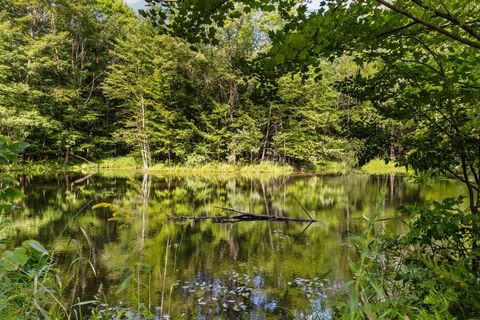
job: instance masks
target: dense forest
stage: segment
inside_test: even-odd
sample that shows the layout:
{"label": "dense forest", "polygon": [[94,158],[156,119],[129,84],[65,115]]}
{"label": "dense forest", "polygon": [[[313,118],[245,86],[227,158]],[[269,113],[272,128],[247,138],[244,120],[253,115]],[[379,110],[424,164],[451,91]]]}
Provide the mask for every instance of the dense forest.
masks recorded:
{"label": "dense forest", "polygon": [[[195,165],[211,162],[248,163],[270,160],[312,167],[326,160],[362,164],[375,157],[399,159],[415,169],[439,171],[457,177],[455,166],[459,164],[477,175],[478,147],[477,119],[478,83],[478,31],[462,20],[477,9],[474,4],[454,6],[459,13],[446,13],[432,4],[398,4],[390,10],[367,1],[352,5],[326,3],[314,12],[294,1],[275,4],[240,1],[234,5],[214,1],[203,4],[154,1],[138,15],[120,1],[3,1],[1,7],[1,134],[31,144],[23,156],[25,160],[63,159],[66,164],[70,159],[95,161],[104,158],[131,154],[141,159],[145,168],[153,162],[183,163]],[[183,16],[198,5],[197,15]]]}
{"label": "dense forest", "polygon": [[[230,297],[241,288],[228,289],[221,305],[208,282],[229,283],[241,278],[249,310],[284,319],[477,319],[480,313],[480,18],[480,4],[467,0],[232,0],[145,0],[146,7],[136,12],[121,0],[0,0],[0,165],[23,163],[27,169],[34,164],[60,165],[62,171],[40,177],[0,175],[0,233],[23,240],[20,248],[0,237],[0,316],[12,317],[28,306],[27,318],[80,319],[85,310],[94,319],[130,317],[150,319],[171,315],[163,308],[167,281],[177,296],[172,308],[180,311],[187,296],[195,306],[181,314],[179,318],[246,318],[248,308]],[[237,167],[271,163],[308,172],[313,176],[289,175],[269,180],[263,176],[226,178],[193,176],[152,178],[153,168],[231,165]],[[408,176],[314,176],[331,163],[357,168],[377,158],[406,168]],[[137,307],[118,305],[102,310],[103,281],[87,301],[87,284],[93,286],[113,269],[118,293],[130,290]],[[125,177],[111,171],[97,180],[102,162],[121,158],[135,159],[138,170]],[[349,278],[336,279],[316,293],[319,300],[296,300],[303,285],[309,298],[331,271],[349,273]],[[270,280],[280,299],[266,304],[267,292],[254,300],[251,296]],[[150,290],[147,303],[140,302],[147,292],[139,287],[161,288],[160,309],[153,309]],[[91,163],[96,171],[70,178],[71,164]],[[29,190],[33,180],[45,189],[32,193],[39,203],[29,204],[20,190]],[[46,249],[38,241],[41,229],[61,238]],[[311,234],[299,224],[272,225],[273,221],[318,223]],[[45,209],[48,217],[36,218],[33,210],[18,214],[22,205]],[[295,300],[289,307],[306,309],[321,305],[312,315],[277,306]],[[320,273],[319,258],[325,265],[340,253],[331,270]],[[185,268],[179,271],[174,263],[167,273],[171,258],[182,260]],[[242,279],[232,268],[253,268]],[[218,259],[226,280],[212,272]],[[213,207],[238,216],[213,216]],[[87,243],[70,251],[69,247],[80,238]],[[38,300],[38,289],[55,299]],[[65,274],[55,266],[72,261]],[[322,242],[322,237],[330,239],[327,247],[312,247]],[[60,258],[49,252],[51,247],[60,248]],[[180,285],[177,273],[191,278]],[[268,264],[268,272],[261,274],[261,264]],[[304,216],[287,217],[298,209]],[[185,235],[189,249],[180,247]],[[203,265],[187,260],[194,255]],[[23,226],[15,219],[31,219]],[[136,264],[121,263],[126,256]],[[431,187],[441,180],[438,193]],[[97,278],[96,267],[106,273]],[[256,223],[241,225],[242,218]],[[208,303],[201,299],[211,290]],[[62,238],[68,229],[71,239]]]}
{"label": "dense forest", "polygon": [[[323,160],[355,162],[354,155],[361,152],[363,139],[349,139],[356,122],[377,116],[370,107],[343,94],[332,84],[360,72],[366,75],[373,72],[375,66],[358,67],[350,54],[334,60],[322,59],[319,64],[321,71],[310,68],[303,75],[281,75],[273,79],[251,75],[247,61],[252,61],[273,47],[267,34],[280,29],[286,22],[278,12],[240,9],[241,14],[228,18],[216,32],[218,40],[215,44],[197,43],[193,45],[158,28],[149,20],[143,19],[120,1],[3,1],[1,8],[1,100],[1,134],[27,142],[31,145],[23,156],[25,160],[63,159],[65,163],[83,158],[92,161],[114,156],[133,155],[142,159],[145,168],[153,162],[183,163],[196,165],[208,162],[251,163],[270,160],[312,167]],[[392,147],[388,152],[395,154],[400,151],[392,144],[391,137],[398,129],[394,124],[372,122],[372,130],[379,130],[378,139]],[[383,157],[382,150],[373,155]]]}

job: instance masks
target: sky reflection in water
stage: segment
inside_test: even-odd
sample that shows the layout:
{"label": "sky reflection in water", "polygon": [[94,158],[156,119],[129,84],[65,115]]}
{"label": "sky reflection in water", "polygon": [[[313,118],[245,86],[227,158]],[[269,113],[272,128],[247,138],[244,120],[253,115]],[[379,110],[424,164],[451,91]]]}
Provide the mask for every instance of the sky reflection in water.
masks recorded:
{"label": "sky reflection in water", "polygon": [[[61,175],[55,176],[19,177],[21,188],[25,194],[24,209],[14,213],[14,224],[3,232],[17,243],[30,238],[37,239],[54,251],[60,265],[66,268],[80,253],[90,259],[96,270],[96,276],[89,266],[81,266],[78,271],[79,285],[68,289],[66,294],[72,298],[105,300],[111,305],[122,305],[137,310],[139,305],[158,310],[158,317],[209,319],[266,319],[270,318],[331,319],[332,315],[326,303],[326,297],[349,276],[347,261],[354,253],[345,243],[350,233],[357,234],[362,230],[362,215],[369,216],[376,211],[379,218],[395,218],[378,223],[376,233],[402,232],[401,216],[393,209],[403,204],[412,204],[462,194],[462,185],[446,181],[427,186],[415,185],[398,176],[285,176],[273,178],[201,176],[94,176],[86,178],[79,175]],[[222,215],[215,205],[261,214],[306,218],[305,213],[295,198],[320,222],[308,226],[304,223],[266,222],[241,222],[233,224],[223,224],[212,221],[169,221],[166,215]],[[91,209],[97,203],[109,203],[111,207]]]}

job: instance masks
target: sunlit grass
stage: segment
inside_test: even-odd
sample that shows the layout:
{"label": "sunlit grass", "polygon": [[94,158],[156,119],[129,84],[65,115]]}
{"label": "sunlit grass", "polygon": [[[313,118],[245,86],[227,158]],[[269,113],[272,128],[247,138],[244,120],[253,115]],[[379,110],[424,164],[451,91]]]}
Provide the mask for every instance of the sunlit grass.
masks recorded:
{"label": "sunlit grass", "polygon": [[288,174],[294,172],[294,168],[290,165],[266,161],[258,164],[244,165],[237,165],[220,162],[213,162],[201,165],[188,165],[180,164],[170,165],[166,163],[158,163],[154,164],[147,169],[143,169],[138,161],[132,157],[120,157],[116,158],[111,158],[102,160],[96,163],[86,163],[70,167],[76,171],[86,171],[109,170],[113,169],[118,170],[142,171],[152,173],[156,172],[173,174],[206,174],[210,173],[237,174],[245,175],[261,173],[270,174]]}
{"label": "sunlit grass", "polygon": [[360,168],[355,168],[350,164],[346,162],[339,162],[324,160],[319,161],[314,168],[293,167],[293,166],[285,163],[266,161],[255,164],[233,164],[222,162],[211,162],[199,165],[174,164],[170,164],[163,162],[155,163],[147,169],[143,168],[140,160],[130,156],[103,159],[96,162],[85,162],[78,164],[65,165],[58,162],[28,163],[20,164],[6,168],[7,171],[13,171],[31,174],[43,174],[49,172],[74,171],[86,173],[99,172],[103,174],[116,176],[119,171],[123,175],[136,175],[143,172],[181,175],[216,174],[241,175],[245,176],[258,174],[267,175],[286,175],[296,172],[343,175],[353,173],[361,173],[374,175],[397,174],[408,174],[407,170],[403,167],[398,167],[393,162],[385,163],[383,159],[375,159]]}
{"label": "sunlit grass", "polygon": [[317,164],[315,168],[315,172],[323,174],[346,174],[352,172],[353,168],[348,164],[345,162],[323,161],[322,161],[318,164]]}
{"label": "sunlit grass", "polygon": [[225,163],[211,163],[202,165],[194,166],[178,164],[176,165],[169,165],[165,163],[159,163],[155,164],[148,169],[148,171],[159,171],[173,173],[183,173],[187,172],[192,173],[200,173],[204,172],[206,173],[211,172],[234,173],[238,171],[238,167],[234,165]]}
{"label": "sunlit grass", "polygon": [[136,161],[137,160],[133,157],[124,156],[126,157],[120,157],[110,158],[104,159],[94,163],[93,162],[89,163],[83,163],[79,165],[72,166],[72,169],[88,170],[89,169],[133,169],[140,168],[140,164]]}
{"label": "sunlit grass", "polygon": [[382,159],[375,159],[373,160],[361,167],[361,172],[368,174],[376,175],[389,174],[395,173],[396,174],[407,174],[407,171],[405,167],[402,167],[396,166],[394,162],[384,163],[386,162]]}
{"label": "sunlit grass", "polygon": [[266,172],[271,173],[282,173],[280,174],[293,173],[295,169],[291,166],[287,164],[285,164],[278,163],[266,161],[259,164],[250,165],[242,167],[240,171],[243,173],[247,174],[252,173],[262,173]]}

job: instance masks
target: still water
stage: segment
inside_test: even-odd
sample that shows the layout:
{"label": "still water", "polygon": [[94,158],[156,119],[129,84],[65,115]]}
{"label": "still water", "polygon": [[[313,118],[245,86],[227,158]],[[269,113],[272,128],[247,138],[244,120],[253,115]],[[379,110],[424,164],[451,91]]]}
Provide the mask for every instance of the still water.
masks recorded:
{"label": "still water", "polygon": [[[360,234],[365,225],[363,216],[370,217],[374,214],[383,221],[377,223],[376,232],[380,234],[402,232],[402,216],[394,209],[403,204],[416,204],[462,194],[462,186],[454,182],[444,181],[425,186],[417,185],[400,176],[345,175],[341,176],[306,176],[296,175],[276,177],[201,176],[103,175],[60,174],[49,176],[19,176],[20,187],[25,195],[21,210],[15,211],[13,222],[3,233],[18,245],[25,239],[36,239],[54,252],[57,261],[64,272],[75,279],[64,294],[71,301],[99,301],[135,311],[144,306],[156,312],[159,318],[208,319],[330,319],[332,314],[325,302],[329,293],[350,277],[347,262],[356,256],[347,241],[350,234]],[[220,223],[210,220],[171,220],[170,216],[228,215],[215,205],[266,215],[307,218],[305,210],[320,222],[314,223],[256,221],[231,223]]]}

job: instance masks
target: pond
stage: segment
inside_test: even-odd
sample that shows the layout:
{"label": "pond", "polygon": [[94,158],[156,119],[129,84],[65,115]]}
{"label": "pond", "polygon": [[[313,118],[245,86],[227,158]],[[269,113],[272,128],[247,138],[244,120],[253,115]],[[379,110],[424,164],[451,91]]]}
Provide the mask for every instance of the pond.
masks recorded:
{"label": "pond", "polygon": [[[52,250],[64,273],[75,280],[64,292],[71,302],[95,300],[115,307],[133,316],[141,305],[155,311],[159,318],[218,319],[330,319],[332,314],[325,302],[329,294],[350,276],[347,263],[356,256],[346,240],[350,234],[360,234],[365,225],[363,216],[380,218],[375,231],[380,234],[402,232],[402,216],[394,209],[403,204],[417,204],[463,193],[462,185],[449,181],[440,181],[427,186],[419,186],[400,176],[370,176],[366,175],[253,177],[211,175],[199,176],[147,175],[86,175],[65,173],[48,176],[18,176],[21,189],[25,195],[21,210],[16,211],[11,225],[2,231],[16,245],[27,239],[36,239]],[[307,218],[305,211],[320,221],[315,223],[254,221],[221,224],[211,220],[170,220],[168,216],[228,215],[214,206],[221,206],[264,215]]]}

